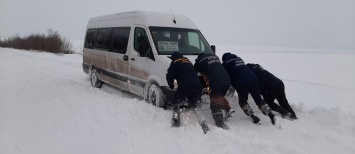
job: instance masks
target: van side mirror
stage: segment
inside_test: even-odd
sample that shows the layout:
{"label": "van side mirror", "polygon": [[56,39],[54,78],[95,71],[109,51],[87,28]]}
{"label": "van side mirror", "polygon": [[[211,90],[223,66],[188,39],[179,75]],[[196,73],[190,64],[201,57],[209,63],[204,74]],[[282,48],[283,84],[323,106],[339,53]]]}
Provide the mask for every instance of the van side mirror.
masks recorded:
{"label": "van side mirror", "polygon": [[139,46],[138,51],[140,56],[143,57],[149,57],[149,51],[151,50],[149,45],[146,43],[141,43]]}
{"label": "van side mirror", "polygon": [[215,45],[211,45],[211,48],[214,54],[216,53],[216,46]]}

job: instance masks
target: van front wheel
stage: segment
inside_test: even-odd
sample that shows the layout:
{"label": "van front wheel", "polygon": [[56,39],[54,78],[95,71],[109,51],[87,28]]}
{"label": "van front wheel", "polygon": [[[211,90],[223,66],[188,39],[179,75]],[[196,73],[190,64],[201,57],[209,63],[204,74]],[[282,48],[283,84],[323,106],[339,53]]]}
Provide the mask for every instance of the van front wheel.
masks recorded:
{"label": "van front wheel", "polygon": [[99,79],[97,75],[97,72],[95,68],[92,68],[90,77],[91,83],[92,86],[97,88],[101,88],[102,84],[102,83]]}
{"label": "van front wheel", "polygon": [[158,85],[154,82],[152,83],[151,83],[148,89],[148,95],[147,99],[148,103],[149,103],[158,107],[164,107],[164,95],[162,91]]}

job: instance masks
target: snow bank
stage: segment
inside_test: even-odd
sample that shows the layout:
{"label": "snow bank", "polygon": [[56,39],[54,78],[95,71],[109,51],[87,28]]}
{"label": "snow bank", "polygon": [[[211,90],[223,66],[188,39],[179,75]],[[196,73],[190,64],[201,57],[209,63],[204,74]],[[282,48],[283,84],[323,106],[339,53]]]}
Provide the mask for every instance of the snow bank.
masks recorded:
{"label": "snow bank", "polygon": [[[206,103],[204,107],[204,113],[208,119],[212,131],[204,135],[193,114],[188,112],[183,117],[183,126],[179,128],[170,128],[171,113],[148,104],[144,101],[106,85],[99,89],[90,86],[89,78],[81,69],[82,56],[77,54],[71,55],[56,55],[48,53],[24,51],[12,49],[0,48],[0,154],[75,153],[155,153],[159,154],[174,153],[271,153],[335,153],[350,154],[354,153],[355,129],[354,115],[347,112],[346,108],[350,107],[354,109],[354,96],[345,94],[354,94],[352,75],[355,66],[350,60],[354,55],[333,54],[334,60],[329,65],[329,57],[316,54],[300,53],[288,53],[235,52],[248,62],[258,62],[276,75],[285,80],[288,98],[299,117],[298,121],[289,121],[278,117],[276,126],[271,125],[268,118],[259,111],[254,104],[250,103],[262,121],[263,125],[254,125],[238,106],[235,97],[231,102],[237,113],[229,122],[230,130],[223,130],[215,127]],[[336,78],[343,73],[342,81],[333,82],[327,78]],[[337,102],[323,104],[322,100],[337,100]],[[339,71],[337,66],[344,66],[348,71]],[[328,69],[322,68],[325,64]],[[303,62],[301,55],[305,58]],[[318,73],[322,75],[313,76]]]}

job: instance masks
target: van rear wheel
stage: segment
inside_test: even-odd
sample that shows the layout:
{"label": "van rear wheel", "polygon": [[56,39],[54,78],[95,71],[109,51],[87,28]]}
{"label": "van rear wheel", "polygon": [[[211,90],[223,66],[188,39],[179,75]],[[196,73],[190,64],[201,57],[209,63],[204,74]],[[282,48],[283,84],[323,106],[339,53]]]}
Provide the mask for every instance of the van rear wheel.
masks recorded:
{"label": "van rear wheel", "polygon": [[93,87],[100,88],[102,87],[102,83],[99,79],[97,75],[97,72],[95,68],[92,68],[90,77],[91,81],[91,84]]}
{"label": "van rear wheel", "polygon": [[155,106],[160,107],[164,107],[164,95],[162,91],[158,85],[158,84],[154,82],[152,83],[151,83],[148,89],[148,95],[147,99],[148,103],[149,103]]}

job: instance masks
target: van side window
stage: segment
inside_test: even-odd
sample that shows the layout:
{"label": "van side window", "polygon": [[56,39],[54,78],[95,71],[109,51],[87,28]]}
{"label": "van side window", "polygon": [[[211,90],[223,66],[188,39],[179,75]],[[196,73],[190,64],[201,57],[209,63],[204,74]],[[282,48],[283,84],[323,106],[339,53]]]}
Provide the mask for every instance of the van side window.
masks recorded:
{"label": "van side window", "polygon": [[95,44],[96,36],[97,29],[88,29],[86,35],[84,47],[87,48],[93,49]]}
{"label": "van side window", "polygon": [[110,28],[100,28],[99,30],[98,28],[97,34],[95,46],[95,48],[106,49],[108,50],[109,49],[110,37],[109,38],[110,34]]}
{"label": "van side window", "polygon": [[139,51],[139,46],[143,45],[141,44],[146,44],[150,46],[149,43],[149,42],[146,31],[143,28],[137,27],[135,29],[134,43],[134,47],[137,52]]}
{"label": "van side window", "polygon": [[112,28],[111,43],[111,51],[117,53],[125,54],[127,50],[127,46],[130,32],[130,27],[122,27],[118,28]]}
{"label": "van side window", "polygon": [[136,27],[135,29],[134,38],[134,48],[138,53],[141,57],[147,57],[151,59],[151,60],[155,60],[154,56],[152,52],[152,48],[151,48],[149,40],[146,33],[145,29],[144,29],[140,27]]}

